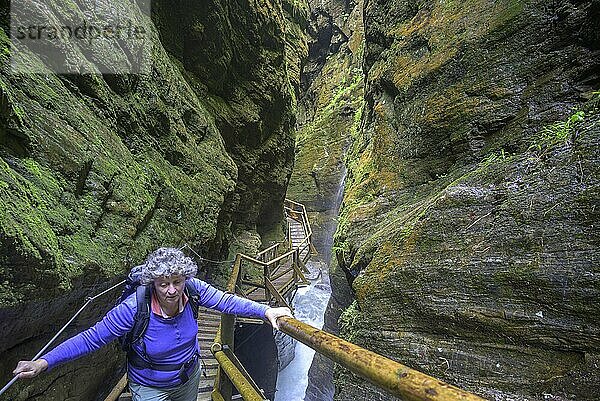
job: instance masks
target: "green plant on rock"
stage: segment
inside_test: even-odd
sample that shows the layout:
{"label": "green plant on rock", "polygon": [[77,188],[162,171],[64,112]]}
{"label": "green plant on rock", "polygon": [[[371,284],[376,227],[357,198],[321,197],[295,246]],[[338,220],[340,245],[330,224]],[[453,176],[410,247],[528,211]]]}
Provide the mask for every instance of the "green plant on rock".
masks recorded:
{"label": "green plant on rock", "polygon": [[362,115],[364,110],[365,104],[364,100],[361,100],[361,102],[359,106],[356,110],[353,119],[353,124],[351,130],[351,136],[353,139],[357,139],[359,137],[362,119]]}
{"label": "green plant on rock", "polygon": [[343,311],[338,320],[340,330],[340,334],[348,341],[353,342],[355,336],[357,331],[355,327],[355,324],[360,315],[360,311],[356,300],[354,300],[350,306]]}
{"label": "green plant on rock", "polygon": [[500,151],[493,152],[489,154],[481,161],[480,165],[483,167],[491,167],[503,162],[513,155],[511,155],[503,149],[498,150]]}
{"label": "green plant on rock", "polygon": [[581,110],[574,112],[566,121],[557,122],[543,128],[538,134],[528,149],[531,150],[540,152],[553,146],[562,143],[566,143],[573,134],[577,132],[576,129],[579,124],[585,120],[585,112]]}

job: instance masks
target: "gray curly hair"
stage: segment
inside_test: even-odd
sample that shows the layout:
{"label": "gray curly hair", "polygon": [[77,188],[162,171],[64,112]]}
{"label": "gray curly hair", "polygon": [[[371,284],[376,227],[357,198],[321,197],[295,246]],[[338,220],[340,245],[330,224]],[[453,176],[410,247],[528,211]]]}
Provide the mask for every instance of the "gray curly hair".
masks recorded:
{"label": "gray curly hair", "polygon": [[142,267],[141,272],[140,283],[146,285],[152,283],[154,279],[161,277],[166,277],[174,275],[181,275],[187,278],[191,278],[195,276],[197,272],[197,265],[192,259],[188,257],[179,249],[168,247],[161,247],[149,255]]}

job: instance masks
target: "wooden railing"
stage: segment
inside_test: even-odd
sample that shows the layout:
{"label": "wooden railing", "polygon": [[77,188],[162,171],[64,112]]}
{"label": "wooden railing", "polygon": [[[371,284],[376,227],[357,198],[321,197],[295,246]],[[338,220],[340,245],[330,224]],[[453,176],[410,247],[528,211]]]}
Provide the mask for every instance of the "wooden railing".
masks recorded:
{"label": "wooden railing", "polygon": [[[297,247],[301,255],[305,254],[302,260],[304,264],[309,259],[311,254],[316,254],[316,250],[313,245],[313,234],[308,216],[308,214],[304,205],[286,198],[284,202],[284,209],[287,216],[301,223],[305,233],[305,237]],[[288,224],[288,233],[289,231],[289,222]]]}
{"label": "wooden railing", "polygon": [[[277,320],[280,330],[395,396],[410,401],[483,401],[482,398],[436,379],[297,320],[289,317],[284,317]],[[303,274],[306,270],[305,263],[314,251],[312,243],[312,232],[306,211],[303,205],[286,199],[285,203],[286,214],[302,224],[305,237],[298,245],[290,249],[290,242],[274,244],[252,257],[241,254],[237,255],[225,291],[239,294],[272,305],[288,306],[292,288],[308,282]],[[234,386],[245,401],[268,401],[263,393],[233,353],[234,343],[235,316],[222,313],[220,325],[211,350],[219,365],[214,387],[211,396],[213,401],[231,401]],[[246,278],[248,271],[257,267],[262,268],[263,276],[261,282],[254,282]],[[275,285],[287,273],[290,277],[282,286]],[[256,295],[262,290],[261,297]]]}
{"label": "wooden railing", "polygon": [[[236,259],[234,270],[239,270],[239,275],[235,287],[231,291],[261,303],[267,303],[271,305],[284,306],[290,307],[287,295],[299,285],[308,285],[309,283],[304,274],[307,270],[299,255],[298,249],[293,249],[267,262],[262,261],[240,253]],[[260,283],[247,278],[249,272],[253,270],[252,266],[262,269],[262,278]]]}
{"label": "wooden railing", "polygon": [[[304,274],[307,270],[305,263],[314,251],[312,243],[312,232],[306,211],[303,205],[286,199],[285,204],[286,217],[296,220],[301,224],[304,236],[299,245],[292,244],[288,229],[287,241],[275,244],[261,251],[254,257],[238,253],[226,288],[227,292],[238,294],[254,300],[274,306],[286,306],[291,309],[290,301],[292,297],[292,293],[298,286],[310,284]],[[264,395],[234,355],[233,335],[235,327],[235,316],[222,314],[220,327],[211,350],[219,363],[219,367],[212,396],[212,400],[231,400],[232,389],[234,385],[245,400],[266,400]],[[262,270],[262,279],[260,283],[247,278],[251,271]]]}

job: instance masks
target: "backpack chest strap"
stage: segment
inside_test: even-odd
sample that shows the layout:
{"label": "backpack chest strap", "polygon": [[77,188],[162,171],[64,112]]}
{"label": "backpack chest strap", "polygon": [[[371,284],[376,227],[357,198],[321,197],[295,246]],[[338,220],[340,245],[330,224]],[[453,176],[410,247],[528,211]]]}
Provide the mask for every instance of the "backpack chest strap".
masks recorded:
{"label": "backpack chest strap", "polygon": [[188,368],[197,363],[198,359],[198,353],[195,353],[193,357],[189,360],[183,363],[174,364],[152,363],[147,361],[135,352],[132,352],[127,355],[128,363],[137,368],[146,369],[150,369],[160,371],[178,371],[183,367]]}

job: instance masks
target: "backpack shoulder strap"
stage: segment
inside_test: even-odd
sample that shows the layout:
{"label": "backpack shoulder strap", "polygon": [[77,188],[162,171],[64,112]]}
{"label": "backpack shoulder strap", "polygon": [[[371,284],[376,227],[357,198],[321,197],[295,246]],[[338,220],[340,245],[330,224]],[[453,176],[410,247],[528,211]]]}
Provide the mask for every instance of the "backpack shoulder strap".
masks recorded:
{"label": "backpack shoulder strap", "polygon": [[193,313],[194,318],[197,320],[198,318],[199,301],[200,295],[196,287],[192,284],[190,280],[186,280],[185,285],[185,291]]}
{"label": "backpack shoulder strap", "polygon": [[150,315],[150,308],[152,288],[151,286],[140,285],[136,288],[137,308],[134,318],[134,324],[127,336],[126,344],[129,347],[143,336],[148,326]]}

